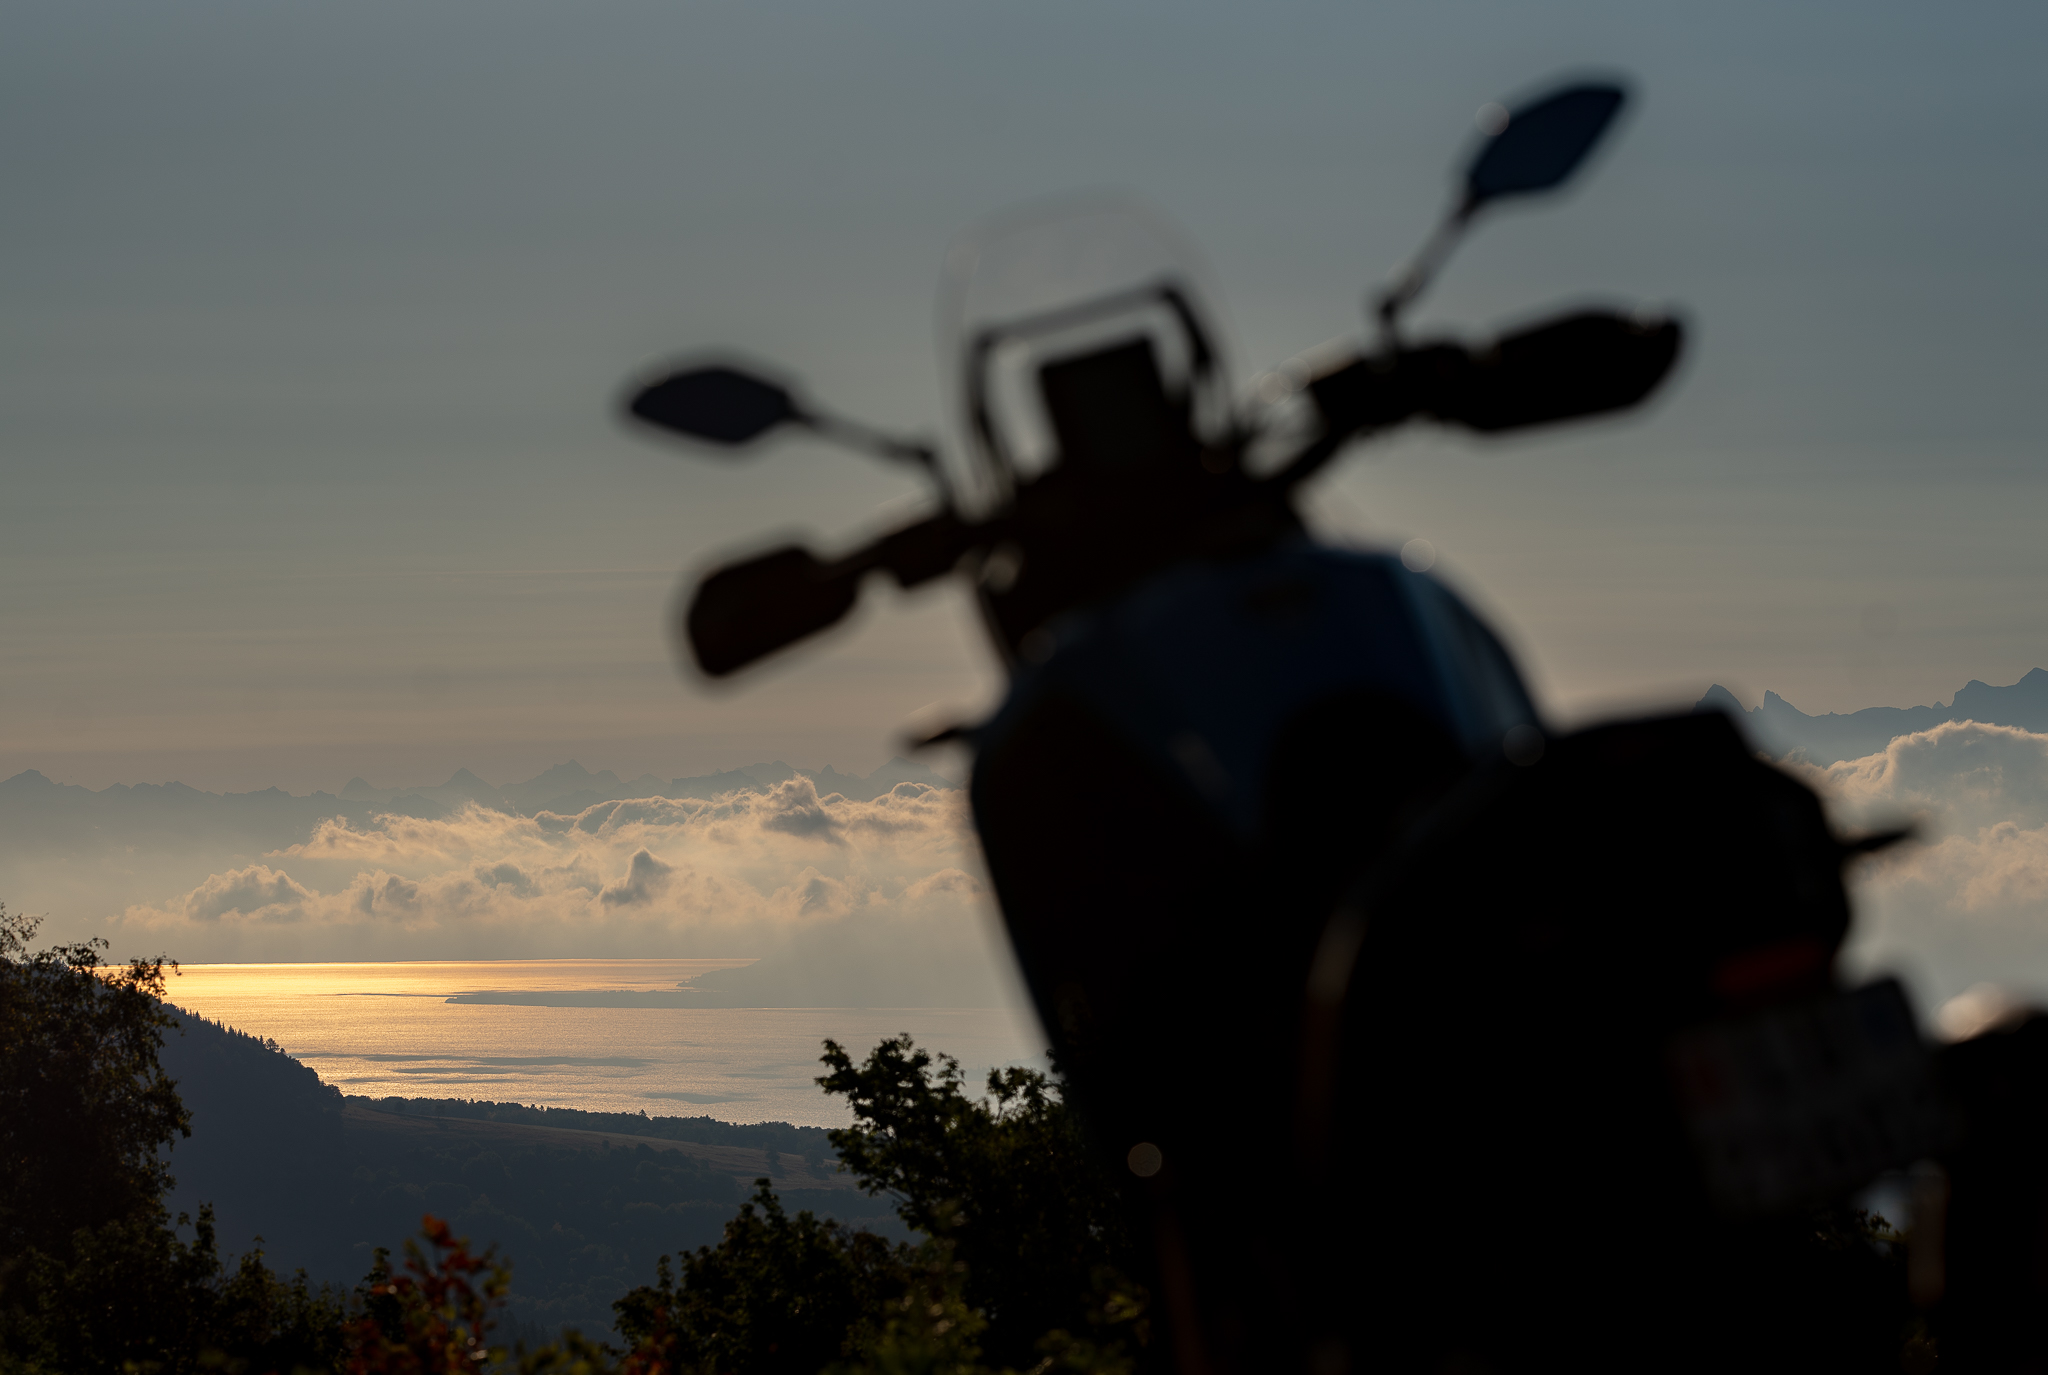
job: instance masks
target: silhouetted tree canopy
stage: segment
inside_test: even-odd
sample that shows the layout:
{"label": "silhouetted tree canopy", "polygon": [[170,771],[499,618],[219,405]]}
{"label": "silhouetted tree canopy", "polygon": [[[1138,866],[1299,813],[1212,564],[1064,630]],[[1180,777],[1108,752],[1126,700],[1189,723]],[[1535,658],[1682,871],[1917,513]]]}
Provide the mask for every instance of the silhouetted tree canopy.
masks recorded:
{"label": "silhouetted tree canopy", "polygon": [[622,1335],[680,1371],[725,1375],[792,1375],[835,1367],[845,1371],[1126,1370],[1147,1344],[1146,1295],[1129,1277],[1134,1257],[1112,1183],[1103,1177],[1053,1079],[1020,1067],[990,1072],[984,1097],[970,1098],[958,1061],[920,1049],[905,1035],[883,1041],[859,1064],[837,1042],[826,1041],[820,1086],[849,1100],[857,1123],[831,1133],[842,1163],[869,1193],[893,1197],[902,1220],[929,1239],[912,1247],[783,1210],[765,1181],[719,1243],[686,1256],[678,1279],[663,1257],[658,1284],[637,1289],[616,1305]]}
{"label": "silhouetted tree canopy", "polygon": [[0,907],[0,1041],[8,1050],[0,1065],[0,1255],[18,1257],[26,1251],[60,1246],[77,1229],[94,1227],[147,1210],[170,1184],[169,1167],[158,1152],[189,1131],[189,1118],[157,1058],[165,1030],[178,1024],[163,1005],[166,960],[106,967],[104,940],[28,950],[39,922]]}
{"label": "silhouetted tree canopy", "polygon": [[841,1161],[869,1193],[895,1196],[900,1217],[912,1228],[948,1242],[965,1272],[965,1297],[989,1322],[982,1344],[991,1362],[1027,1368],[1039,1359],[1038,1342],[1051,1331],[1079,1334],[1110,1326],[1141,1342],[1131,1323],[1144,1306],[1144,1294],[1131,1279],[1137,1261],[1113,1183],[1105,1177],[1056,1081],[1017,1066],[989,1073],[985,1098],[969,1098],[958,1061],[917,1048],[907,1034],[881,1042],[860,1065],[837,1042],[826,1040],[821,1088],[849,1100],[857,1125],[831,1133]]}
{"label": "silhouetted tree canopy", "polygon": [[772,1375],[815,1375],[845,1356],[850,1332],[865,1318],[902,1293],[907,1283],[910,1248],[866,1232],[851,1230],[803,1211],[788,1215],[764,1178],[753,1197],[727,1226],[721,1243],[684,1255],[679,1280],[665,1255],[659,1262],[657,1284],[636,1289],[616,1304],[619,1332],[633,1345],[661,1347],[680,1369]]}
{"label": "silhouetted tree canopy", "polygon": [[333,1369],[343,1352],[343,1301],[305,1281],[281,1282],[254,1251],[230,1267],[217,1253],[210,1210],[172,1222],[161,1198],[171,1179],[160,1152],[187,1130],[187,1115],[157,1059],[165,1030],[178,1025],[161,1002],[167,960],[106,967],[100,940],[30,952],[38,923],[0,907],[0,1370],[88,1375],[96,1372]]}

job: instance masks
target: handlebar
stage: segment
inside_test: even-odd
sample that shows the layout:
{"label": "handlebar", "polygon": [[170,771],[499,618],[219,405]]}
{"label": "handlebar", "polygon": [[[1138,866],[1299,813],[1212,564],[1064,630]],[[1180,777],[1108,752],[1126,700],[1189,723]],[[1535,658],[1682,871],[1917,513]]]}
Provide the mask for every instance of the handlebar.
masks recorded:
{"label": "handlebar", "polygon": [[[1476,350],[1445,343],[1359,357],[1312,380],[1308,388],[1324,423],[1321,435],[1268,479],[1242,482],[1245,500],[1264,501],[1306,479],[1357,436],[1422,415],[1487,434],[1626,409],[1648,397],[1675,365],[1684,334],[1677,320],[1636,320],[1610,312],[1583,311],[1531,327]],[[970,551],[1002,539],[1015,523],[1009,512],[972,524],[948,509],[889,533],[837,560],[827,562],[798,546],[785,546],[712,572],[701,581],[679,627],[704,673],[723,677],[843,619],[858,600],[860,583],[870,571],[886,570],[906,589],[948,572]],[[1018,494],[1020,504],[1032,499],[1028,487]]]}
{"label": "handlebar", "polygon": [[1323,434],[1275,478],[1292,484],[1304,480],[1361,433],[1386,428],[1420,414],[1487,434],[1628,409],[1645,399],[1673,369],[1683,343],[1683,328],[1676,319],[1635,319],[1604,311],[1581,311],[1533,326],[1476,350],[1448,343],[1357,357],[1312,379],[1308,389],[1324,422]]}
{"label": "handlebar", "polygon": [[967,551],[988,537],[988,526],[969,526],[950,512],[942,512],[887,534],[843,558],[827,564],[800,546],[785,546],[716,570],[701,580],[680,628],[705,674],[724,677],[787,645],[831,626],[853,609],[863,577],[878,568],[889,571],[901,587],[909,588],[950,571]]}

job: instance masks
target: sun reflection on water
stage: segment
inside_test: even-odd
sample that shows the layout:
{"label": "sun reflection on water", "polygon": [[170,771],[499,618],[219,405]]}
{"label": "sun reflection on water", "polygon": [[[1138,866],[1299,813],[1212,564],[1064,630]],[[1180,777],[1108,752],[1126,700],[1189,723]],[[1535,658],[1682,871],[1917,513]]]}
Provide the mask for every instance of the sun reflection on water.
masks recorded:
{"label": "sun reflection on water", "polygon": [[657,1115],[711,1115],[730,1121],[779,1120],[812,1125],[839,1125],[848,1119],[841,1105],[816,1089],[819,1044],[829,1036],[860,1053],[885,1036],[908,1030],[922,1045],[957,1056],[976,1080],[989,1065],[1041,1065],[1044,1040],[1028,1012],[998,1008],[711,1008],[684,1006],[558,1006],[449,1002],[458,995],[492,992],[522,995],[626,994],[664,1002],[692,977],[745,960],[539,960],[189,965],[170,983],[169,999],[189,1012],[270,1039],[349,1095],[472,1098]]}

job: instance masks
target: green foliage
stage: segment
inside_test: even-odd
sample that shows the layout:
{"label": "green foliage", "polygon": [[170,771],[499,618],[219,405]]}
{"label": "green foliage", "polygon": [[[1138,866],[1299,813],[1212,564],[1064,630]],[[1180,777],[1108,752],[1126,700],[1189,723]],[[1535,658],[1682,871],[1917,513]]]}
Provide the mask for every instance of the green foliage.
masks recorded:
{"label": "green foliage", "polygon": [[865,1317],[848,1339],[855,1359],[834,1368],[831,1375],[976,1375],[983,1370],[979,1340],[988,1326],[986,1317],[969,1305],[964,1292],[968,1272],[949,1242],[934,1240],[919,1249],[902,1294]]}
{"label": "green foliage", "polygon": [[287,1282],[270,1271],[257,1251],[224,1265],[216,1249],[211,1214],[203,1210],[195,1226],[182,1216],[178,1224],[194,1226],[193,1239],[185,1241],[156,1213],[147,1213],[79,1230],[57,1253],[29,1251],[19,1271],[16,1299],[0,1323],[0,1370],[66,1372],[144,1372],[333,1370],[343,1353],[344,1300],[329,1290],[312,1288],[302,1272]]}
{"label": "green foliage", "polygon": [[851,1331],[904,1289],[909,1248],[817,1218],[806,1210],[789,1215],[763,1178],[755,1195],[727,1226],[721,1243],[685,1255],[679,1280],[665,1256],[659,1261],[657,1284],[636,1289],[615,1305],[618,1329],[644,1363],[659,1359],[669,1370],[717,1375],[814,1375],[846,1354]]}
{"label": "green foliage", "polygon": [[341,1300],[298,1277],[288,1283],[271,1273],[258,1250],[227,1266],[218,1254],[211,1210],[172,1222],[161,1198],[171,1180],[159,1151],[189,1131],[187,1114],[157,1058],[165,1030],[178,1025],[161,1002],[168,962],[163,959],[107,968],[100,940],[30,952],[37,922],[0,909],[0,1371],[153,1372],[331,1369],[341,1353]]}
{"label": "green foliage", "polygon": [[494,1241],[518,1263],[510,1304],[522,1323],[554,1329],[571,1322],[599,1329],[609,1326],[611,1304],[622,1292],[648,1279],[659,1254],[716,1240],[748,1193],[733,1175],[689,1155],[637,1146],[580,1151],[545,1141],[476,1139],[461,1133],[385,1133],[355,1122],[342,1122],[336,1134],[338,1169],[294,1178],[318,1197],[295,1196],[282,1187],[269,1191],[267,1217],[294,1224],[291,1236],[333,1238],[322,1250],[329,1274],[350,1261],[342,1247],[349,1238],[395,1238],[410,1232],[424,1211],[445,1219],[456,1232]]}
{"label": "green foliage", "polygon": [[348,1326],[349,1375],[435,1375],[476,1370],[486,1362],[501,1362],[508,1353],[489,1344],[489,1330],[509,1284],[511,1270],[490,1251],[472,1253],[467,1239],[455,1237],[445,1222],[430,1215],[422,1218],[422,1235],[428,1250],[408,1239],[404,1274],[392,1274],[388,1252],[380,1249],[364,1286],[361,1314]]}
{"label": "green foliage", "polygon": [[511,1367],[521,1375],[672,1375],[672,1368],[658,1360],[644,1359],[643,1351],[649,1344],[643,1343],[627,1356],[622,1365],[617,1352],[604,1344],[589,1339],[573,1329],[564,1332],[560,1338],[531,1350],[522,1349]]}
{"label": "green foliage", "polygon": [[171,1177],[158,1151],[189,1130],[187,1115],[156,1058],[165,1030],[178,1024],[162,1005],[167,963],[164,959],[105,968],[106,942],[98,940],[29,952],[38,921],[0,907],[0,1093],[0,1258],[0,1303],[9,1292],[11,1263],[32,1251],[60,1250],[76,1229],[98,1227],[155,1208]]}
{"label": "green foliage", "polygon": [[917,1048],[907,1035],[885,1040],[859,1065],[838,1043],[826,1041],[820,1086],[849,1100],[857,1124],[830,1133],[843,1165],[869,1194],[893,1197],[901,1220],[927,1237],[917,1248],[783,1209],[765,1179],[718,1244],[685,1257],[680,1278],[661,1260],[658,1283],[635,1290],[615,1306],[619,1329],[634,1345],[626,1369],[702,1375],[808,1375],[829,1367],[845,1375],[973,1375],[993,1368],[1125,1374],[1147,1341],[1146,1295],[1129,1279],[1131,1248],[1112,1187],[1097,1168],[1054,1081],[1015,1067],[990,1074],[985,1096],[969,1098],[958,1062]]}
{"label": "green foliage", "polygon": [[1101,1360],[1116,1360],[1115,1351],[1144,1346],[1148,1336],[1143,1289],[1130,1280],[1136,1259],[1113,1183],[1105,1177],[1055,1083],[1037,1072],[1015,1067],[989,1073],[984,1098],[968,1098],[958,1061],[919,1049],[906,1034],[881,1042],[860,1065],[836,1042],[826,1041],[820,1086],[849,1100],[857,1125],[831,1133],[841,1160],[869,1193],[893,1195],[905,1223],[947,1244],[964,1271],[965,1300],[988,1322],[982,1343],[992,1363],[1024,1369],[1042,1359],[1045,1341],[1101,1347]]}
{"label": "green foliage", "polygon": [[1911,1305],[1907,1291],[1907,1240],[1883,1218],[1848,1205],[1835,1205],[1780,1220],[1764,1230],[1750,1258],[1756,1287],[1781,1309],[1774,1327],[1781,1350],[1778,1357],[1789,1368],[1895,1372],[1917,1352],[1930,1356],[1934,1349],[1922,1316]]}

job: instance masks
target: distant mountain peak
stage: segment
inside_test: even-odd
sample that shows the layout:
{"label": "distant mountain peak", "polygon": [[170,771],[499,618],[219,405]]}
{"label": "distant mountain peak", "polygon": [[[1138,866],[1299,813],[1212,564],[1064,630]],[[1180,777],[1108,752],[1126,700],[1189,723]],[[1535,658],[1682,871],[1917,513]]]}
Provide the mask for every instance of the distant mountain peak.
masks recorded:
{"label": "distant mountain peak", "polygon": [[1967,720],[2048,734],[2048,671],[2036,666],[2011,685],[1995,686],[1974,678],[1956,692],[1950,704],[1906,707],[1870,707],[1850,712],[1808,716],[1773,691],[1765,691],[1760,707],[1744,710],[1732,693],[1717,683],[1699,700],[1694,710],[1726,711],[1744,725],[1757,745],[1777,757],[1797,752],[1815,764],[1829,764],[1881,752],[1898,736],[1926,731],[1946,722]]}
{"label": "distant mountain peak", "polygon": [[573,759],[551,767],[522,784],[513,785],[517,787],[556,787],[586,784],[600,775],[594,775],[577,761]]}
{"label": "distant mountain peak", "polygon": [[572,814],[599,803],[633,798],[708,799],[735,793],[762,793],[799,776],[812,779],[821,794],[839,793],[853,802],[873,801],[906,784],[954,790],[960,784],[898,754],[866,776],[841,772],[831,766],[799,771],[780,759],[667,783],[647,773],[624,783],[613,769],[594,774],[572,759],[522,783],[498,789],[465,767],[456,769],[442,786],[379,788],[361,775],[353,776],[337,795],[318,791],[302,798],[275,787],[240,793],[208,793],[178,782],[109,785],[97,790],[55,782],[33,767],[0,781],[0,827],[13,826],[16,834],[49,834],[74,825],[101,836],[175,834],[184,817],[254,828],[265,848],[303,841],[308,827],[341,811],[357,825],[387,813],[433,819],[473,805],[530,816],[542,811]]}
{"label": "distant mountain peak", "polygon": [[1730,690],[1719,684],[1713,684],[1694,707],[1696,712],[1714,710],[1737,716],[1744,714],[1746,710]]}

